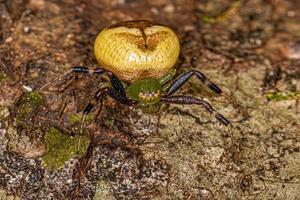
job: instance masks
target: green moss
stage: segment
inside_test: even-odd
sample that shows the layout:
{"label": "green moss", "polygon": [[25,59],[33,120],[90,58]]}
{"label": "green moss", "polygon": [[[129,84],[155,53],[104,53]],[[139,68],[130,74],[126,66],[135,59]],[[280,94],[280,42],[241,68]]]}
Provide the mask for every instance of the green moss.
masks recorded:
{"label": "green moss", "polygon": [[0,85],[6,78],[6,76],[4,72],[0,71]]}
{"label": "green moss", "polygon": [[18,127],[28,127],[28,125],[32,126],[27,122],[30,122],[32,118],[36,116],[36,114],[40,112],[43,107],[45,102],[41,94],[35,91],[32,92],[24,93],[19,99],[16,104],[15,106],[16,110],[16,122]]}
{"label": "green moss", "polygon": [[293,99],[298,97],[299,98],[300,96],[300,92],[296,91],[298,92],[271,92],[266,94],[267,99],[270,101],[279,101]]}
{"label": "green moss", "polygon": [[216,17],[204,16],[202,17],[202,21],[204,21],[206,23],[211,23],[209,24],[217,23],[217,21]]}
{"label": "green moss", "polygon": [[80,148],[78,154],[77,151],[77,147],[80,136],[76,135],[77,136],[71,136],[64,134],[53,127],[48,133],[46,133],[44,138],[47,145],[47,153],[42,156],[42,159],[46,167],[51,170],[56,169],[57,169],[63,166],[65,162],[69,160],[71,158],[79,155],[80,156],[84,154],[85,153],[90,141],[88,137],[86,136],[81,136],[81,143]]}
{"label": "green moss", "polygon": [[[69,118],[69,122],[72,124],[75,124],[81,122],[82,118],[82,114],[73,114],[75,115],[71,115]],[[94,115],[91,114],[87,115],[87,116],[85,120],[86,123],[89,123],[93,121],[94,119]]]}
{"label": "green moss", "polygon": [[34,112],[42,105],[44,104],[44,101],[42,95],[35,91],[27,93],[26,93],[21,97],[17,103],[18,111],[20,117],[23,116],[23,117],[33,113]]}
{"label": "green moss", "polygon": [[[37,137],[44,135],[44,141],[47,147],[46,153],[41,157],[46,167],[51,170],[53,169],[57,169],[63,166],[66,161],[73,157],[83,155],[86,151],[87,147],[89,143],[89,139],[86,135],[81,137],[81,143],[80,148],[78,153],[77,151],[77,147],[80,136],[71,136],[63,133],[54,128],[48,129],[46,124],[40,125],[37,121],[36,117],[37,113],[41,113],[46,112],[46,109],[44,108],[45,102],[41,94],[35,91],[32,92],[24,93],[19,99],[16,104],[16,120],[18,129],[22,130],[22,134],[26,129],[30,133],[30,137],[33,137],[32,134]],[[72,124],[74,124],[81,121],[81,115],[75,115],[71,117]],[[94,117],[92,115],[86,120],[89,120]],[[20,140],[26,137],[24,136]],[[84,131],[84,133],[88,131]]]}
{"label": "green moss", "polygon": [[46,112],[47,113],[44,100],[41,94],[35,92],[26,92],[20,97],[18,99],[13,108],[12,115],[16,123],[11,126],[9,126],[9,130],[7,136],[9,141],[8,146],[9,151],[15,152],[22,155],[26,157],[40,157],[45,151],[45,145],[43,139],[44,133],[48,130],[49,126],[44,121],[39,119],[40,115],[41,116],[45,117]]}

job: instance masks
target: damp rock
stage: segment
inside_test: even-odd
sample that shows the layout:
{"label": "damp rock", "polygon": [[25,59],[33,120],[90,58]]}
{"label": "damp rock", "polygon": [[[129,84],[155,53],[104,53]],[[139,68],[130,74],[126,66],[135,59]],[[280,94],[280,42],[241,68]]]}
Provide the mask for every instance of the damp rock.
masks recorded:
{"label": "damp rock", "polygon": [[115,108],[107,107],[104,112],[102,117],[103,119],[101,125],[108,128],[107,129],[119,131],[128,135],[132,137],[134,143],[140,143],[146,139],[150,135],[157,133],[158,127],[159,116],[155,114],[151,114],[143,113],[142,110],[122,106]]}
{"label": "damp rock", "polygon": [[7,192],[6,191],[1,189],[0,192],[0,199],[3,200],[1,199],[6,200],[20,200],[20,198],[19,197],[7,194]]}
{"label": "damp rock", "polygon": [[151,193],[156,187],[160,186],[165,187],[169,179],[169,166],[165,162],[154,159],[145,160],[138,151],[133,149],[108,146],[99,146],[94,149],[89,168],[90,169],[87,173],[87,177],[90,181],[105,180],[111,185],[113,194],[116,199],[140,199],[144,195]]}

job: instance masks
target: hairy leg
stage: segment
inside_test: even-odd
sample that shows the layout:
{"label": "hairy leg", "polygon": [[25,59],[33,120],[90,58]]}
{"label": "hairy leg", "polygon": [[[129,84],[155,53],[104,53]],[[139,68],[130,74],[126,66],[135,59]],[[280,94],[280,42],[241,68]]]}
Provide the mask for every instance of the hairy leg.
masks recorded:
{"label": "hairy leg", "polygon": [[138,102],[129,99],[124,95],[120,94],[118,91],[113,88],[109,87],[107,87],[105,88],[99,89],[96,93],[93,98],[88,104],[83,111],[83,115],[85,115],[89,114],[94,107],[97,103],[99,101],[105,96],[103,95],[107,95],[109,96],[120,103],[123,104],[131,106],[136,104]]}
{"label": "hairy leg", "polygon": [[[105,87],[100,88],[95,94],[91,101],[90,101],[84,109],[83,112],[81,123],[80,131],[80,135],[82,135],[84,122],[87,116],[92,110],[99,101],[102,102],[102,98],[106,95],[107,95],[119,102],[126,105],[134,105],[135,103],[136,102],[131,100],[126,97],[126,93],[122,83],[112,72],[107,71],[102,68],[98,68],[90,69],[88,67],[82,66],[77,66],[73,67],[68,71],[61,75],[53,79],[40,88],[41,91],[43,89],[52,83],[60,79],[61,78],[70,74],[86,74],[103,75],[107,75],[109,79]],[[81,138],[79,138],[77,149],[78,153],[81,143]],[[101,108],[100,106],[99,113]]]}
{"label": "hairy leg", "polygon": [[[117,90],[111,87],[103,87],[105,88],[100,88],[95,94],[93,98],[91,100],[87,105],[83,111],[83,112],[80,129],[80,135],[82,135],[84,123],[87,116],[92,110],[99,101],[100,101],[101,105],[99,106],[101,106],[97,114],[101,112],[102,104],[102,100],[105,95],[107,95],[109,96],[120,103],[130,106],[134,105],[138,102],[129,99],[126,97],[126,93],[125,95],[120,94],[118,90],[120,89],[120,88]],[[78,143],[77,148],[77,152],[79,152],[80,147],[81,143],[81,139],[80,137]]]}
{"label": "hairy leg", "polygon": [[224,116],[217,112],[216,111],[208,102],[204,101],[204,100],[189,96],[179,95],[174,96],[161,97],[161,99],[160,99],[162,103],[166,103],[181,104],[193,104],[200,105],[205,108],[208,112],[215,116],[215,118],[223,124],[227,126],[231,124],[229,120],[227,120]]}
{"label": "hairy leg", "polygon": [[89,69],[86,67],[80,66],[76,66],[74,67],[73,67],[69,70],[58,76],[51,80],[41,87],[40,86],[39,90],[42,90],[51,84],[60,79],[68,75],[73,73],[75,74],[82,73],[80,74],[85,74],[89,73]]}
{"label": "hairy leg", "polygon": [[217,94],[221,94],[222,92],[222,91],[217,85],[206,78],[204,74],[199,71],[195,70],[191,70],[191,71],[184,73],[177,77],[171,85],[167,91],[166,96],[170,96],[171,95],[181,88],[192,76],[195,76],[202,82],[210,89],[215,93]]}

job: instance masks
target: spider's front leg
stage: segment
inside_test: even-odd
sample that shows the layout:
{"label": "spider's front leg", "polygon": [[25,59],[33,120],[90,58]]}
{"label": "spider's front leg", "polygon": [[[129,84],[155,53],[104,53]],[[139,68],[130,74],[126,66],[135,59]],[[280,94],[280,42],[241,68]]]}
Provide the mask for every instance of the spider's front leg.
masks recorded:
{"label": "spider's front leg", "polygon": [[161,98],[161,102],[165,103],[184,104],[195,104],[200,105],[205,108],[208,112],[215,116],[215,118],[223,124],[227,126],[231,124],[229,120],[227,120],[224,116],[219,113],[207,102],[201,99],[196,98],[194,97],[181,95],[177,95],[171,96],[173,94],[178,90],[193,76],[195,76],[202,82],[211,90],[215,93],[217,94],[221,94],[222,90],[214,83],[207,79],[204,74],[199,71],[195,70],[191,70],[191,71],[184,73],[176,78],[170,85],[166,90],[166,94],[162,97]]}
{"label": "spider's front leg", "polygon": [[117,90],[112,87],[106,87],[98,90],[91,101],[89,102],[83,111],[83,118],[90,113],[97,103],[97,102],[101,101],[105,94],[109,96],[118,102],[125,105],[131,106],[136,104],[138,102],[129,99],[127,98],[125,92],[124,95]]}
{"label": "spider's front leg", "polygon": [[94,96],[92,100],[88,104],[83,111],[83,118],[91,112],[95,105],[98,101],[102,101],[103,96],[106,95],[110,96],[112,98],[122,104],[129,105],[129,106],[134,105],[138,102],[131,100],[127,98],[126,93],[126,92],[121,81],[113,73],[109,71],[105,71],[101,68],[96,68],[94,71],[95,74],[101,74],[105,73],[109,77],[111,86],[109,86],[99,89]]}
{"label": "spider's front leg", "polygon": [[161,97],[161,102],[165,103],[184,104],[193,104],[200,105],[205,108],[208,112],[215,116],[216,119],[226,126],[231,125],[230,121],[225,118],[224,116],[217,112],[216,111],[208,102],[204,101],[204,100],[189,96],[179,95],[175,95],[177,96],[169,96]]}
{"label": "spider's front leg", "polygon": [[[126,104],[130,101],[127,99],[125,90],[121,81],[111,72],[99,67],[92,69],[87,68],[89,67],[81,66],[75,66],[70,69],[70,70],[59,76],[58,76],[47,83],[38,89],[42,90],[52,83],[60,79],[61,78],[70,74],[85,74],[102,75],[106,74],[109,77],[111,85],[112,88],[107,88],[104,90],[99,90],[96,94],[92,100],[98,102],[100,98],[100,94],[105,93],[106,93],[113,98],[121,103]],[[94,104],[90,103],[85,109],[83,113],[88,114],[91,110]]]}
{"label": "spider's front leg", "polygon": [[191,70],[178,76],[170,86],[167,91],[166,96],[170,96],[171,95],[181,88],[192,76],[195,76],[202,82],[211,90],[215,93],[217,94],[221,94],[222,92],[222,91],[216,84],[212,82],[208,79],[206,77],[202,72],[195,70]]}
{"label": "spider's front leg", "polygon": [[[106,72],[110,79],[111,85],[112,86],[107,86],[99,89],[91,100],[87,105],[83,111],[82,119],[81,121],[80,134],[82,134],[84,122],[87,116],[92,110],[99,101],[101,102],[99,113],[101,111],[102,105],[102,100],[105,95],[109,96],[118,102],[125,105],[131,106],[136,104],[138,102],[129,99],[127,98],[125,90],[120,80],[111,72]],[[81,143],[81,139],[79,139],[77,147],[77,151],[79,152],[80,147]]]}
{"label": "spider's front leg", "polygon": [[[137,103],[136,102],[127,98],[125,90],[122,83],[112,72],[104,70],[103,68],[99,68],[89,69],[88,67],[80,66],[77,66],[73,67],[68,71],[61,75],[53,79],[40,88],[41,91],[43,89],[52,83],[60,79],[61,78],[70,74],[86,74],[103,75],[107,75],[109,79],[109,81],[106,87],[102,87],[97,91],[92,99],[87,105],[84,109],[83,112],[81,123],[80,131],[80,135],[82,134],[83,126],[86,117],[92,110],[99,101],[102,102],[104,95],[107,95],[114,99],[120,103],[127,105],[134,105]],[[81,139],[79,139],[78,144],[78,151],[81,143]]]}
{"label": "spider's front leg", "polygon": [[[61,75],[53,79],[41,87],[40,86],[40,91],[52,83],[67,75],[72,74],[89,74],[100,75],[105,74],[109,77],[111,85],[111,87],[106,87],[102,89],[98,90],[93,99],[94,101],[98,101],[102,95],[102,94],[106,93],[114,99],[123,104],[131,104],[132,102],[126,96],[126,92],[121,81],[111,72],[99,67],[98,68],[90,69],[88,67],[82,66],[77,66],[73,67],[68,71]],[[91,111],[87,108],[86,108],[84,113],[87,113]],[[93,104],[90,103],[87,107],[91,107]]]}
{"label": "spider's front leg", "polygon": [[56,77],[50,81],[46,83],[46,84],[39,88],[39,90],[42,90],[51,84],[60,79],[70,74],[96,74],[94,75],[104,74],[106,71],[102,68],[89,69],[88,67],[80,66],[76,66],[74,67],[73,67],[68,71]]}

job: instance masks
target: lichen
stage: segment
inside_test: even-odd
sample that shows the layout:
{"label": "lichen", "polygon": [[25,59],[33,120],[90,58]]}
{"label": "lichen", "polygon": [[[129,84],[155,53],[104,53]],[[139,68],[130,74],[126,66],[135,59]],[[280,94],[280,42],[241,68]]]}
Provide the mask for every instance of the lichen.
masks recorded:
{"label": "lichen", "polygon": [[0,190],[0,199],[3,200],[1,199],[5,200],[3,199],[8,200],[19,200],[21,199],[17,196],[9,195],[5,190],[1,189]]}
{"label": "lichen", "polygon": [[111,187],[109,183],[104,181],[99,181],[97,184],[96,190],[95,193],[94,200],[100,200],[104,199],[109,200],[115,200],[115,198],[113,196]]}
{"label": "lichen", "polygon": [[[61,132],[54,128],[51,128],[49,132],[45,134],[44,138],[47,145],[47,149],[46,153],[42,156],[42,159],[46,167],[51,170],[58,169],[63,166],[65,162],[74,157],[83,155],[85,153],[90,141],[88,137],[89,136],[79,136],[80,135],[73,136],[67,135]],[[77,152],[77,147],[80,137],[81,137],[81,144],[79,150],[79,152]]]}
{"label": "lichen", "polygon": [[271,92],[266,94],[267,99],[270,101],[277,101],[288,100],[296,98],[299,98],[300,96],[300,92],[298,91],[296,92]]}
{"label": "lichen", "polygon": [[0,105],[0,119],[3,120],[9,116],[9,111],[7,107]]}

